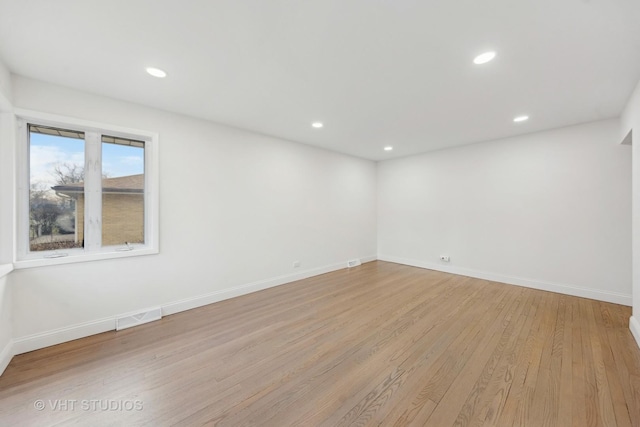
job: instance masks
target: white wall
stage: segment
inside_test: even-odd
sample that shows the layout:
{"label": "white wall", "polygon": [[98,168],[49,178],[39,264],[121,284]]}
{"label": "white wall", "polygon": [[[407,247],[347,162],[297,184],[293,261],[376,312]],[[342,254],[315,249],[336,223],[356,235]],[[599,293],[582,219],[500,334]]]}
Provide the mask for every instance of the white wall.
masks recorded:
{"label": "white wall", "polygon": [[640,82],[630,98],[621,118],[622,126],[622,136],[626,136],[630,130],[633,136],[632,150],[633,152],[633,176],[632,181],[633,195],[632,200],[633,208],[632,227],[633,231],[632,235],[633,277],[632,281],[633,285],[633,316],[630,321],[630,328],[637,342],[640,346]]}
{"label": "white wall", "polygon": [[[501,140],[476,144],[400,159],[381,162],[378,166],[378,258],[483,278],[627,304],[631,305],[631,148],[620,144],[619,120],[609,120]],[[439,255],[451,256],[451,263],[439,262]]]}
{"label": "white wall", "polygon": [[12,332],[13,328],[12,315],[12,303],[11,286],[6,275],[11,269],[13,242],[13,206],[12,202],[14,185],[13,176],[13,150],[14,132],[11,99],[11,81],[9,72],[0,61],[0,374],[3,372],[12,355]]}
{"label": "white wall", "polygon": [[4,103],[0,92],[0,265],[11,263],[13,259],[13,237],[14,233],[13,220],[14,171],[14,154],[13,147],[15,136],[15,119],[10,105],[5,98]]}
{"label": "white wall", "polygon": [[13,175],[14,156],[13,147],[15,136],[13,109],[11,101],[11,78],[9,73],[5,66],[0,61],[0,265],[11,263],[13,250],[13,218],[12,214],[13,210],[13,206],[12,201],[14,184]]}
{"label": "white wall", "polygon": [[12,99],[12,84],[11,75],[8,69],[1,60],[0,62],[0,96],[4,97],[6,100],[11,101]]}
{"label": "white wall", "polygon": [[[72,90],[20,77],[14,76],[13,96],[16,107],[157,132],[160,136],[160,255],[19,270],[12,272],[14,311],[14,334],[18,352],[33,348],[36,342],[51,343],[34,335],[56,330],[57,337],[73,338],[75,332],[63,329],[80,324],[84,332],[99,332],[112,322],[112,316],[208,294],[210,301],[346,265],[347,260],[355,258],[374,258],[376,253],[376,218],[375,163],[307,146],[218,125],[208,122]],[[292,263],[299,260],[303,265],[295,270]],[[239,291],[234,287],[255,284]]]}
{"label": "white wall", "polygon": [[12,341],[12,313],[12,303],[11,286],[9,285],[7,276],[2,276],[0,279],[0,376],[13,356]]}

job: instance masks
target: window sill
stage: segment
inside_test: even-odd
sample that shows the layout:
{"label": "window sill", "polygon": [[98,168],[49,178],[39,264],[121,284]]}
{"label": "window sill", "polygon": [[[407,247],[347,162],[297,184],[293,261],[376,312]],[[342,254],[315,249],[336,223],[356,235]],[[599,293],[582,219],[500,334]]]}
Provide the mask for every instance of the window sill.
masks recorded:
{"label": "window sill", "polygon": [[1,265],[0,266],[0,278],[1,278],[9,274],[14,268],[13,264],[3,264]]}
{"label": "window sill", "polygon": [[146,247],[145,248],[135,249],[127,251],[108,250],[103,252],[75,254],[71,253],[67,256],[55,258],[43,258],[45,257],[21,260],[14,263],[13,268],[18,269],[22,269],[75,263],[96,261],[109,259],[113,259],[159,254],[159,249]]}

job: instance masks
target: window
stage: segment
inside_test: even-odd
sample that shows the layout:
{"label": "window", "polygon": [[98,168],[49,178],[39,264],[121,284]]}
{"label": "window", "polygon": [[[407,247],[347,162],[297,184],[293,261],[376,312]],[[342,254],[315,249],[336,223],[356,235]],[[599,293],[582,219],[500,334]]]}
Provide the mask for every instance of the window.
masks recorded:
{"label": "window", "polygon": [[84,193],[85,135],[80,132],[28,124],[29,153],[29,251],[36,252],[83,247],[83,228],[82,216],[77,213],[83,210]]}
{"label": "window", "polygon": [[102,245],[118,245],[145,244],[144,233],[144,142],[133,140],[102,135]]}
{"label": "window", "polygon": [[20,153],[19,201],[17,268],[155,253],[158,253],[157,192],[152,191],[157,187],[157,134],[26,112],[19,115]]}

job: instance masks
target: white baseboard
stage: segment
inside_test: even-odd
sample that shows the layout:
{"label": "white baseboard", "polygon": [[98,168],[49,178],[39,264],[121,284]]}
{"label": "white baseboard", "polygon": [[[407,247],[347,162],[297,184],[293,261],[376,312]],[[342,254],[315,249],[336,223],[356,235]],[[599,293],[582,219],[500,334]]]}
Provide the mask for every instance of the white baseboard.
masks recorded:
{"label": "white baseboard", "polygon": [[15,339],[13,344],[13,354],[16,355],[43,348],[69,341],[112,330],[115,330],[117,316],[111,317],[73,325]]}
{"label": "white baseboard", "polygon": [[377,255],[370,255],[372,256],[363,257],[359,258],[362,264],[370,262],[377,261],[378,259]]}
{"label": "white baseboard", "polygon": [[634,338],[635,338],[636,342],[640,348],[640,323],[636,317],[631,315],[630,320],[629,327]]}
{"label": "white baseboard", "polygon": [[444,265],[399,257],[383,255],[379,255],[378,260],[391,262],[460,275],[525,287],[569,295],[609,302],[628,306],[632,306],[632,296],[620,293],[597,290],[569,285],[551,283],[535,280],[508,276],[448,265]]}
{"label": "white baseboard", "polygon": [[[162,306],[162,311],[163,315],[169,315],[210,304],[254,292],[296,281],[315,276],[346,268],[347,261],[338,263],[301,272],[277,277],[247,284],[228,289],[217,291],[167,304]],[[373,261],[377,259],[376,255],[360,258],[362,263]]]}
{"label": "white baseboard", "polygon": [[[254,292],[322,274],[346,268],[347,260],[327,266],[316,268],[293,274],[280,276],[198,296],[169,303],[161,306],[163,316],[169,315]],[[116,319],[129,314],[119,314],[114,316],[30,335],[15,339],[7,354],[16,355],[69,341],[116,329]],[[377,256],[368,256],[359,259],[363,263],[376,260]],[[4,349],[2,355],[8,349]],[[0,363],[5,361],[1,358]]]}
{"label": "white baseboard", "polygon": [[0,353],[0,374],[1,376],[10,362],[14,354],[13,349],[13,342],[14,341],[10,340],[5,346]]}

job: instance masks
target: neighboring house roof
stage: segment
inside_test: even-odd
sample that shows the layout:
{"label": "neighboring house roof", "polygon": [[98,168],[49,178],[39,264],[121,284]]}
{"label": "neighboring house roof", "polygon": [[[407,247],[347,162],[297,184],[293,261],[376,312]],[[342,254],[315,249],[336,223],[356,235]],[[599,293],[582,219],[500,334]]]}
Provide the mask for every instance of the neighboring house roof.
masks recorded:
{"label": "neighboring house roof", "polygon": [[[137,174],[139,175],[134,175],[112,178],[104,178],[102,181],[102,193],[144,193],[144,174]],[[84,192],[84,182],[80,182],[76,183],[66,184],[52,187],[54,191],[65,194],[78,193]]]}

